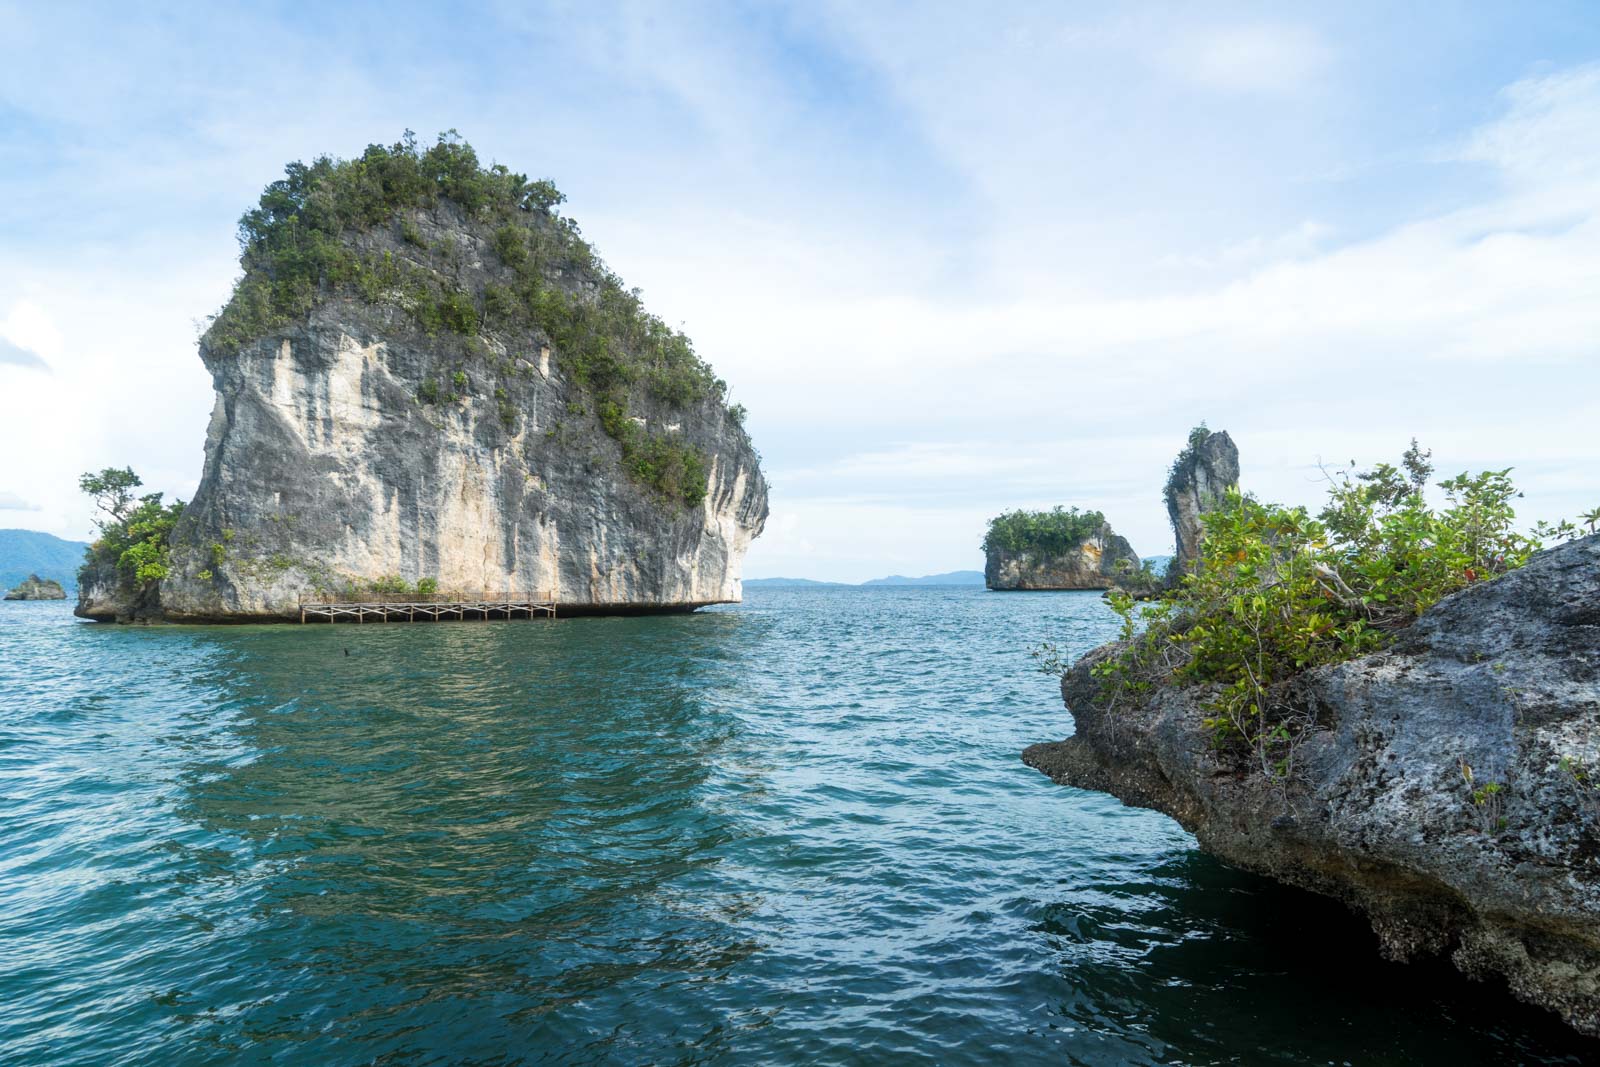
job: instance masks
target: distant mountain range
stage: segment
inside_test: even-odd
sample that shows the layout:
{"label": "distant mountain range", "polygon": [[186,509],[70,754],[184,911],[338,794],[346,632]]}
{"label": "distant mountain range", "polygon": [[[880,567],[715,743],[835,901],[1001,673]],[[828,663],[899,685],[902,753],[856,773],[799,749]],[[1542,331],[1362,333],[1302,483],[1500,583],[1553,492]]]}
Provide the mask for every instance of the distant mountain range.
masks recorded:
{"label": "distant mountain range", "polygon": [[[854,588],[892,586],[903,587],[954,586],[985,586],[984,572],[975,570],[959,570],[913,578],[897,575],[874,579],[860,583],[844,583],[785,577],[746,579],[743,584],[750,588]],[[1164,574],[1168,564],[1173,557],[1169,554],[1146,557],[1154,566],[1157,574]]]}
{"label": "distant mountain range", "polygon": [[909,587],[944,586],[981,586],[985,583],[982,571],[963,570],[912,578],[898,575],[875,579],[857,584],[820,581],[810,579],[777,577],[745,580],[745,587],[763,588],[795,588],[799,587],[838,588],[853,588],[886,586]]}
{"label": "distant mountain range", "polygon": [[745,579],[742,584],[747,588],[755,587],[778,588],[813,587],[846,587],[847,583],[840,583],[800,578],[774,577],[772,578]]}
{"label": "distant mountain range", "polygon": [[961,570],[912,578],[896,575],[870,580],[860,584],[866,586],[921,586],[984,585],[984,575],[982,571],[972,570]]}
{"label": "distant mountain range", "polygon": [[77,571],[88,545],[84,542],[68,541],[43,532],[17,529],[0,529],[0,590],[10,590],[33,574],[59,582],[68,592],[75,590]]}

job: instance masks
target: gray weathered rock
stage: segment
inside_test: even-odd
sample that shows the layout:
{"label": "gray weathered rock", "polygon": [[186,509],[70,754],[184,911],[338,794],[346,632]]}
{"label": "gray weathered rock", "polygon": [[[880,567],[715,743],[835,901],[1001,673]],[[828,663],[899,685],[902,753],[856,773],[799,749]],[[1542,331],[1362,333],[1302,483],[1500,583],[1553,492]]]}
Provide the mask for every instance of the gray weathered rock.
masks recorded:
{"label": "gray weathered rock", "polygon": [[[741,599],[741,559],[767,517],[767,489],[756,452],[739,421],[715,394],[684,404],[666,404],[639,382],[630,387],[628,413],[642,429],[690,443],[707,457],[707,493],[699,507],[663,497],[623,470],[618,442],[605,433],[558,350],[539,332],[491,331],[469,340],[423,333],[400,306],[339,296],[318,304],[305,319],[223,354],[205,336],[199,349],[216,389],[200,484],[172,538],[172,565],[154,608],[147,593],[139,604],[111,569],[82,575],[78,615],[107,620],[155,615],[179,621],[298,617],[299,600],[333,584],[387,578],[436,580],[443,591],[553,591],[563,612],[682,610]],[[396,224],[352,237],[361,253],[424,265],[448,247],[453,282],[471,294],[510,277],[492,249],[493,231],[444,200],[434,209],[409,213],[410,241]],[[579,294],[596,291],[598,274],[568,269],[550,281]]]}
{"label": "gray weathered rock", "polygon": [[1164,490],[1164,496],[1176,543],[1176,552],[1167,573],[1169,583],[1181,578],[1200,557],[1199,545],[1203,532],[1201,515],[1221,505],[1228,491],[1237,488],[1240,475],[1238,451],[1227,431],[1209,432],[1202,428],[1193,432],[1188,445],[1175,460]]}
{"label": "gray weathered rock", "polygon": [[62,586],[54,580],[44,579],[33,573],[30,577],[5,594],[4,600],[66,600],[66,594]]}
{"label": "gray weathered rock", "polygon": [[161,609],[160,583],[141,588],[128,585],[114,563],[91,558],[78,571],[78,599],[73,611],[75,615],[97,621],[125,623],[160,621],[164,616]]}
{"label": "gray weathered rock", "polygon": [[[1245,772],[1216,750],[1201,723],[1205,690],[1157,686],[1141,704],[1105,708],[1090,669],[1120,647],[1107,645],[1082,658],[1063,680],[1063,694],[1077,725],[1073,738],[1029,748],[1022,759],[1062,783],[1111,793],[1129,804],[1166,812],[1194,833],[1203,847],[1229,862],[1345,901],[1370,917],[1384,955],[1401,960],[1422,952],[1445,951],[1469,975],[1502,975],[1516,997],[1552,1009],[1585,1034],[1600,1035],[1600,782],[1600,703],[1600,535],[1545,551],[1519,570],[1447,598],[1400,634],[1391,649],[1301,675],[1288,697],[1320,724],[1298,751],[1295,774],[1287,788]],[[1472,788],[1499,784],[1499,801],[1475,802]]]}
{"label": "gray weathered rock", "polygon": [[996,590],[1071,590],[1108,589],[1114,586],[1123,562],[1135,572],[1140,568],[1139,558],[1127,540],[1114,532],[1109,524],[1102,523],[1096,532],[1068,553],[1047,555],[1032,551],[1012,551],[991,545],[986,552],[985,581],[988,588]]}

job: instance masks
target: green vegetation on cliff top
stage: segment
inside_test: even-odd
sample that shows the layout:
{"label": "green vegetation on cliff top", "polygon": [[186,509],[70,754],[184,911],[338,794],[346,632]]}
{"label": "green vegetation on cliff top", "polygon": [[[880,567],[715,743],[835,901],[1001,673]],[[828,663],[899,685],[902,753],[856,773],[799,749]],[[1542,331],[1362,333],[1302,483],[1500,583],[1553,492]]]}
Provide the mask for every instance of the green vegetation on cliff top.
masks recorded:
{"label": "green vegetation on cliff top", "polygon": [[1184,471],[1194,458],[1200,448],[1213,435],[1203,420],[1199,425],[1192,428],[1188,436],[1185,446],[1170,466],[1167,480],[1164,487],[1164,493],[1171,494],[1177,490],[1180,472]]}
{"label": "green vegetation on cliff top", "polygon": [[[452,130],[424,151],[409,132],[394,146],[370,145],[358,159],[293,162],[239,221],[242,275],[228,303],[212,321],[203,339],[212,353],[223,355],[305,318],[318,304],[340,295],[403,308],[420,330],[510,376],[516,361],[491,362],[485,339],[495,337],[514,351],[541,335],[587,400],[587,407],[606,433],[618,442],[626,471],[667,498],[696,506],[705,494],[706,458],[674,435],[648,433],[628,416],[630,394],[637,390],[679,409],[713,397],[725,403],[727,387],[695,353],[688,338],[643,309],[637,290],[629,290],[581,237],[577,224],[557,211],[564,197],[549,180],[533,181],[498,164],[486,167]],[[484,286],[461,285],[460,252],[453,244],[429,248],[416,226],[416,215],[449,202],[490,237],[493,253],[505,269]],[[363,249],[362,234],[393,226],[399,246],[416,255]],[[510,425],[516,416],[503,389],[494,390],[501,418]],[[419,390],[419,403],[441,402],[439,383],[428,381]]]}
{"label": "green vegetation on cliff top", "polygon": [[1075,549],[1096,533],[1105,522],[1104,515],[1098,511],[1079,511],[1076,507],[1068,508],[1058,506],[1049,511],[1032,511],[1016,510],[1004,513],[991,520],[981,548],[986,552],[998,550],[1012,553],[1027,552],[1050,556],[1060,555]]}

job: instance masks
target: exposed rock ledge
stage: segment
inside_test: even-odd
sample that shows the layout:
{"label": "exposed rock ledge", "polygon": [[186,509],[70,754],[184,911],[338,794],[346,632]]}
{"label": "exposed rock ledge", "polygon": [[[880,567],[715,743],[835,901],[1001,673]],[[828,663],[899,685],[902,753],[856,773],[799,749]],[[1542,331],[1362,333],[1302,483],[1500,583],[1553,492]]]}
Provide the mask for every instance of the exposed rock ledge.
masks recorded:
{"label": "exposed rock ledge", "polygon": [[985,583],[991,590],[1103,590],[1113,588],[1121,571],[1118,564],[1124,561],[1135,573],[1140,567],[1140,560],[1127,540],[1113,531],[1109,524],[1102,523],[1096,532],[1070,551],[1058,554],[1046,554],[1026,550],[1014,552],[992,546],[986,552]]}
{"label": "exposed rock ledge", "polygon": [[[1257,776],[1239,774],[1213,747],[1201,725],[1200,692],[1160,686],[1139,706],[1100,709],[1090,668],[1117,649],[1108,645],[1082,658],[1063,680],[1063,694],[1076,722],[1075,737],[1026,749],[1022,760],[1061,783],[1111,793],[1128,804],[1166,812],[1195,834],[1203,848],[1241,867],[1340,899],[1369,917],[1385,956],[1400,959],[1447,950],[1458,967],[1472,976],[1502,975],[1517,998],[1554,1010],[1581,1032],[1600,1037],[1600,792],[1563,769],[1563,758],[1592,771],[1600,768],[1600,535],[1543,552],[1521,570],[1453,595],[1410,626],[1390,649],[1302,675],[1294,696],[1324,724],[1301,746],[1294,782],[1285,790]],[[1462,765],[1471,766],[1476,783],[1503,785],[1503,824],[1473,801]]]}

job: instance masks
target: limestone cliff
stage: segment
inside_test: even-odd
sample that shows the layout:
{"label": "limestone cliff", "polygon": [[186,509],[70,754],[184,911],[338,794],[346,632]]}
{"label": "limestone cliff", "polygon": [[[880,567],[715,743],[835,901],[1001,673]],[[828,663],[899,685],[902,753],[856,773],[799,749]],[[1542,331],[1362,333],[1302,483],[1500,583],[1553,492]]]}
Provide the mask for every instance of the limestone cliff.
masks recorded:
{"label": "limestone cliff", "polygon": [[1516,996],[1555,1011],[1584,1033],[1600,1036],[1600,649],[1600,535],[1540,553],[1526,566],[1448,597],[1412,623],[1388,649],[1300,675],[1280,699],[1309,713],[1317,725],[1297,750],[1294,775],[1284,782],[1238,770],[1205,726],[1208,686],[1181,688],[1160,677],[1139,697],[1110,706],[1092,669],[1123,646],[1109,645],[1082,658],[1063,679],[1062,692],[1077,726],[1073,738],[1028,749],[1022,759],[1063,784],[1111,793],[1128,804],[1167,812],[1195,834],[1203,847],[1231,863],[1343,900],[1369,917],[1385,954],[1397,959],[1444,950],[1468,974],[1502,976]]}
{"label": "limestone cliff", "polygon": [[[742,558],[767,517],[767,487],[739,410],[728,408],[724,387],[678,335],[644,311],[554,208],[554,188],[478,164],[470,149],[442,137],[438,148],[420,154],[410,143],[369,150],[352,178],[352,164],[321,161],[274,185],[241,224],[245,273],[229,305],[201,339],[200,353],[216,390],[200,484],[171,537],[170,565],[157,590],[135,590],[112,574],[85,573],[78,614],[101,619],[157,614],[173,621],[297,617],[299,600],[425,583],[442,591],[551,591],[564,612],[681,610],[740,599]],[[295,266],[284,232],[305,247],[304,217],[321,208],[331,217],[315,235],[318,269],[301,292],[286,288],[282,274]],[[384,176],[376,192],[341,183],[369,181],[374,172]]]}
{"label": "limestone cliff", "polygon": [[985,584],[992,590],[1105,590],[1117,585],[1119,576],[1140,571],[1140,560],[1126,539],[1115,533],[1109,524],[1095,514],[1098,521],[1079,537],[1069,537],[1064,544],[1045,539],[1005,538],[995,536],[994,527],[985,543]]}
{"label": "limestone cliff", "polygon": [[33,574],[5,594],[4,599],[17,601],[28,600],[66,600],[66,594],[62,586],[54,580],[42,579],[37,574]]}
{"label": "limestone cliff", "polygon": [[1168,583],[1175,583],[1200,557],[1199,545],[1203,532],[1201,515],[1220,506],[1229,490],[1237,489],[1240,475],[1238,451],[1227,432],[1210,432],[1202,426],[1191,432],[1188,444],[1174,462],[1164,489],[1164,498],[1175,537],[1175,555],[1167,570]]}

